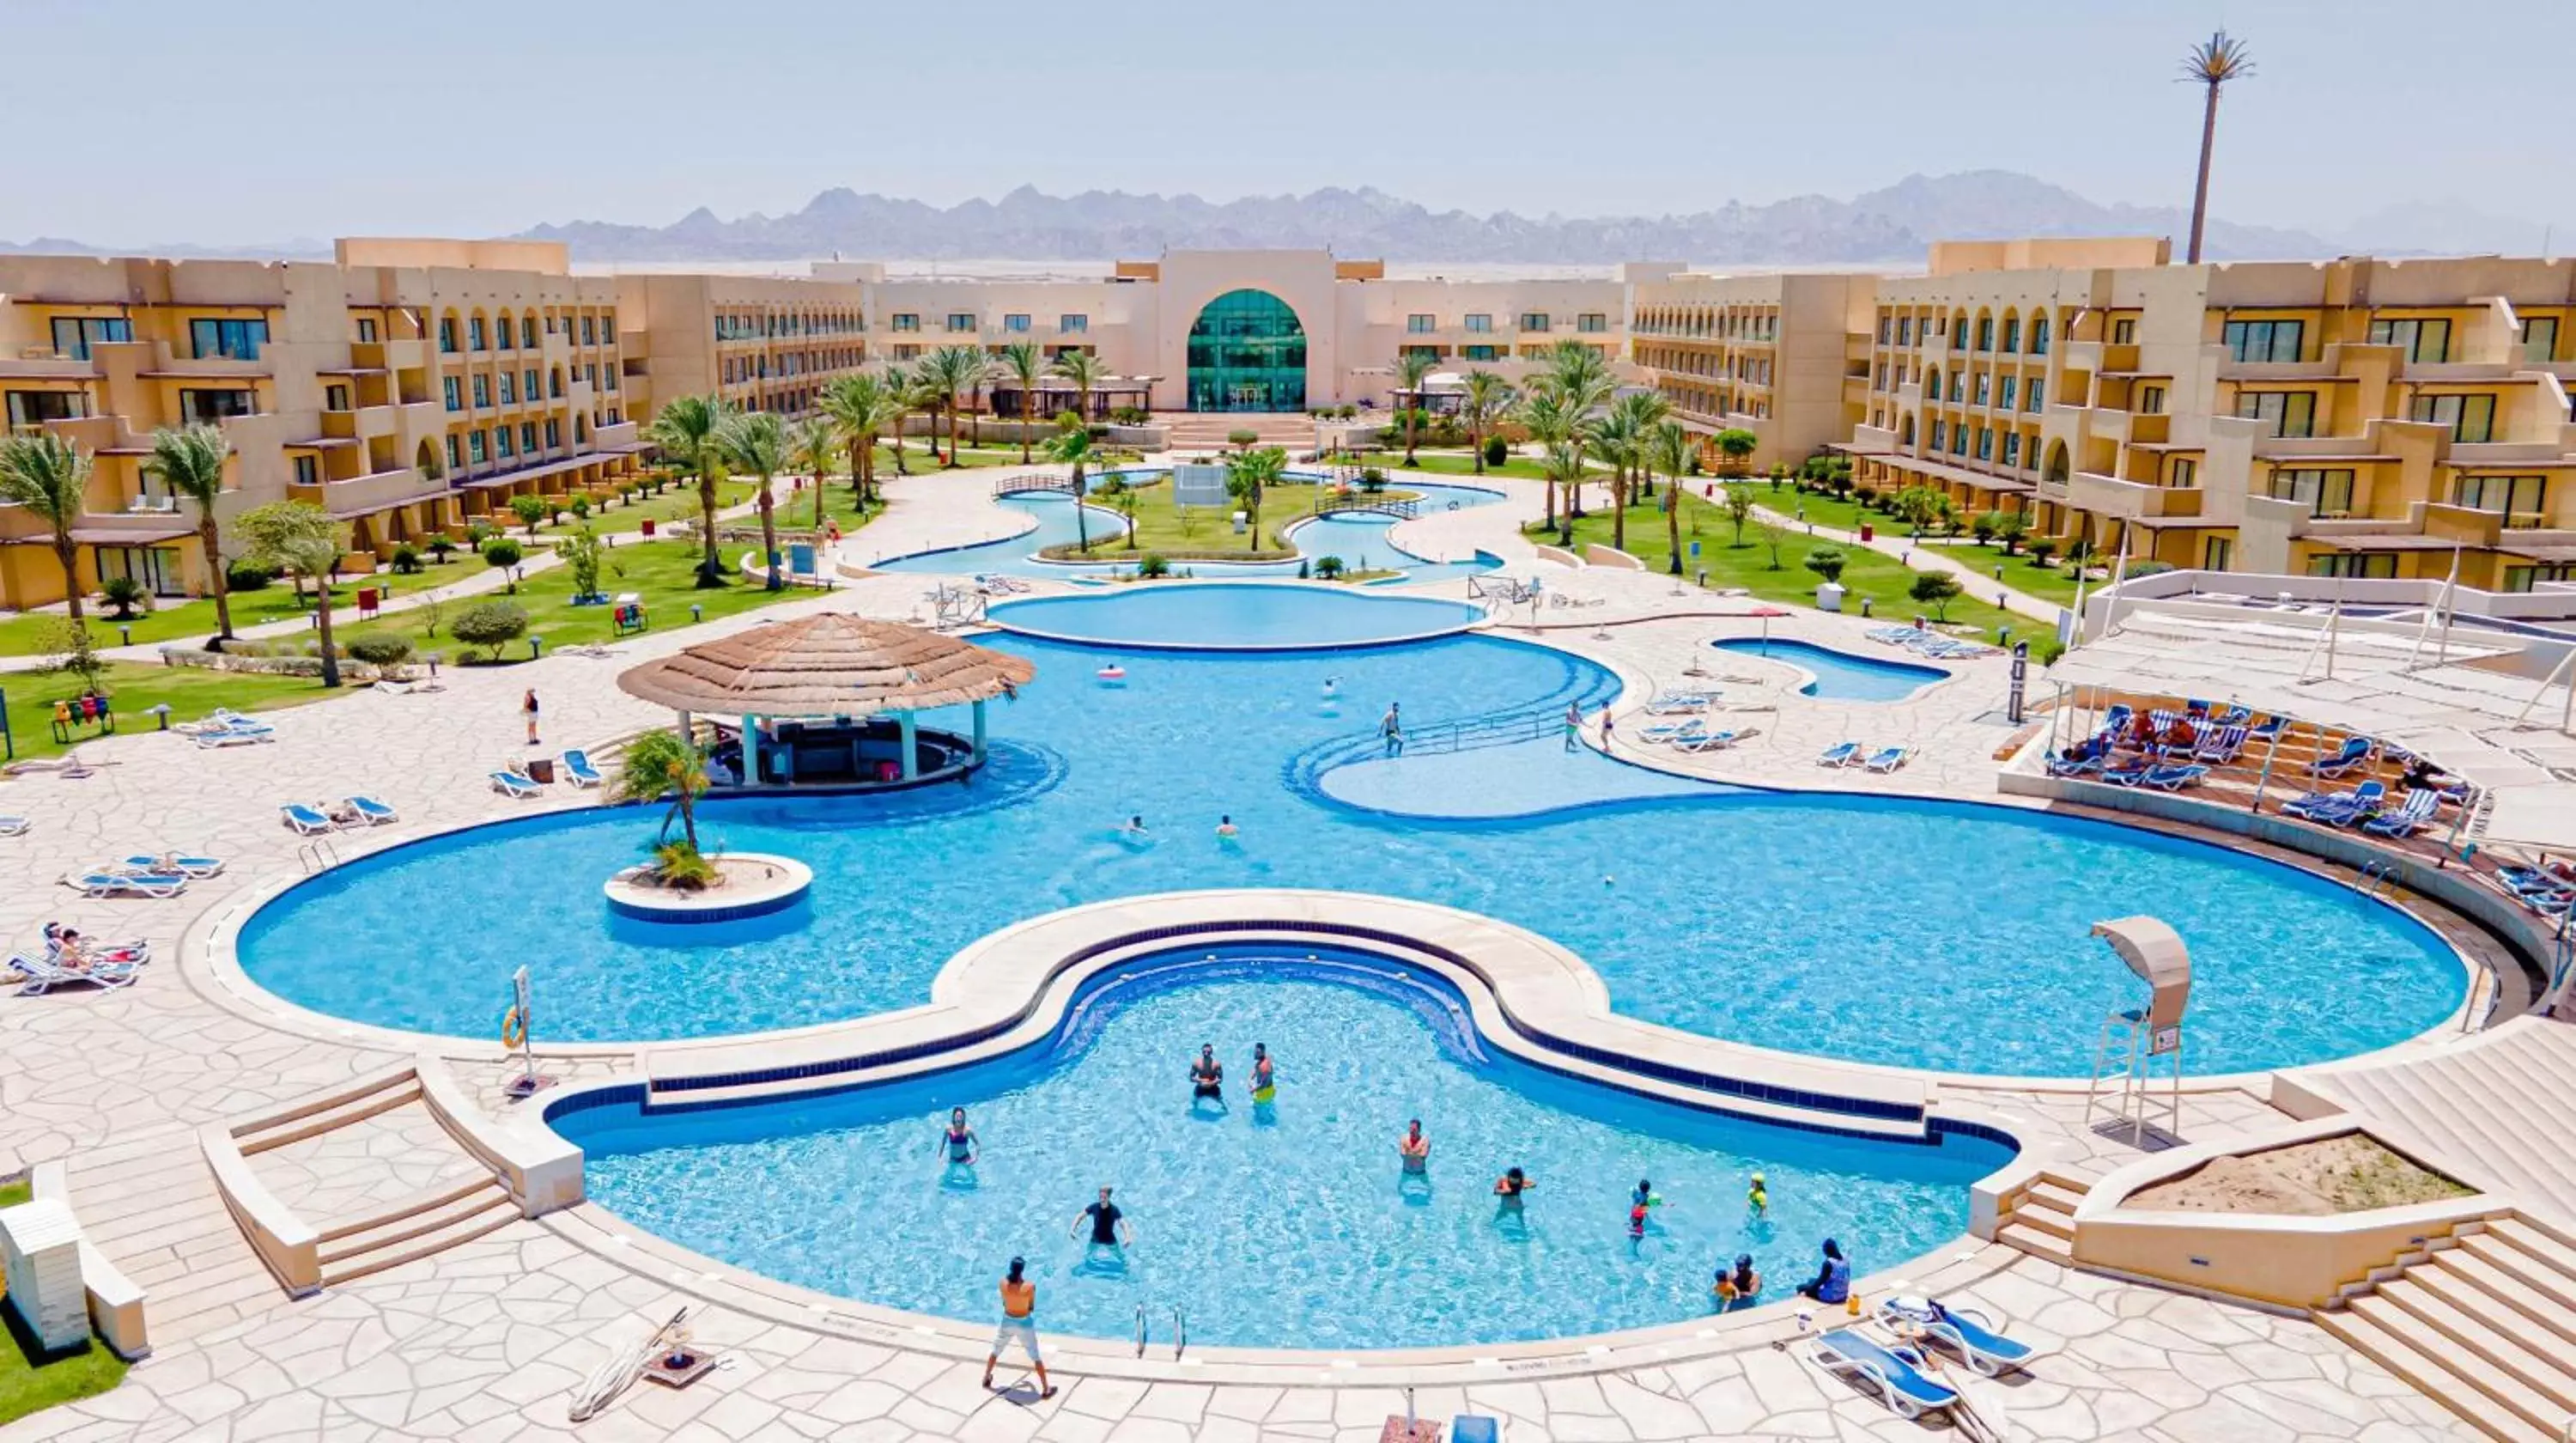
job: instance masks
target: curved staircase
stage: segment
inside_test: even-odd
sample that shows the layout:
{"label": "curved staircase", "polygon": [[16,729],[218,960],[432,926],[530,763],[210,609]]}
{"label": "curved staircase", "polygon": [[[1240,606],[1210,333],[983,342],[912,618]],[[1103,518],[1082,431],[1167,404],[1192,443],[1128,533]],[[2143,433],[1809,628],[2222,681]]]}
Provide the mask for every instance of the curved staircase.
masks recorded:
{"label": "curved staircase", "polygon": [[2576,1237],[2517,1211],[2462,1225],[2346,1289],[2334,1305],[2312,1313],[2319,1325],[2501,1443],[2560,1443],[2576,1425]]}

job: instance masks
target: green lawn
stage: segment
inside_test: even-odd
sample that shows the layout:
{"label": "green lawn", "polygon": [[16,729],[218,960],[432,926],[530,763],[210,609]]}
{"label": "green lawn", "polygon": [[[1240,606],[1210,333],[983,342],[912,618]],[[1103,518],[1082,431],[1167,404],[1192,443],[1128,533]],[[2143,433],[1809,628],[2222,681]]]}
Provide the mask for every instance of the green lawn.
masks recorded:
{"label": "green lawn", "polygon": [[[1698,568],[1706,568],[1710,588],[1743,587],[1762,600],[1812,607],[1819,576],[1802,565],[1807,553],[1823,542],[1788,528],[1773,528],[1778,532],[1777,565],[1761,525],[1748,523],[1743,547],[1733,546],[1733,525],[1720,507],[1685,492],[1682,515],[1685,578],[1695,580]],[[1864,598],[1871,602],[1876,617],[1906,619],[1927,610],[1907,596],[1916,572],[1883,555],[1856,546],[1840,547],[1848,562],[1840,580],[1847,590],[1845,610],[1856,615]],[[1639,502],[1626,513],[1626,550],[1660,575],[1671,559],[1664,518],[1656,502]],[[2026,633],[2038,625],[1976,599],[1971,591],[1947,604],[1945,621],[1972,624],[1988,632],[2001,625]],[[1595,509],[1574,524],[1575,545],[1612,542],[1612,517],[1606,509]],[[1531,540],[1552,541],[1555,532],[1531,529]],[[1696,562],[1686,553],[1694,538],[1702,545]]]}
{"label": "green lawn", "polygon": [[[0,1303],[0,1313],[6,1313],[8,1337],[0,1346],[0,1425],[52,1406],[103,1393],[117,1386],[128,1366],[103,1344],[94,1339],[77,1350],[49,1357],[40,1363],[28,1352],[32,1341],[13,1310]],[[0,1185],[0,1208],[30,1201],[31,1188],[25,1183]]]}
{"label": "green lawn", "polygon": [[2054,561],[2047,567],[2033,566],[2026,551],[2005,557],[2000,541],[1980,547],[1971,533],[1952,538],[1934,534],[1910,538],[1911,526],[1900,518],[1866,508],[1858,502],[1796,491],[1786,486],[1774,494],[1766,480],[1757,483],[1757,498],[1764,507],[1792,517],[1803,510],[1805,520],[1821,526],[1854,532],[1865,522],[1875,527],[1878,535],[1914,540],[1919,546],[1949,548],[1961,561],[1972,563],[1981,575],[1990,578],[1997,563],[2005,566],[2004,584],[2026,595],[2063,605],[2072,603],[2077,585],[2073,572]]}
{"label": "green lawn", "polygon": [[[1418,467],[1404,468],[1402,451],[1364,453],[1354,464],[1378,466],[1386,470],[1391,478],[1399,478],[1409,471],[1474,478],[1476,474],[1474,458],[1465,451],[1437,451],[1422,447],[1417,452]],[[1542,481],[1546,479],[1544,467],[1536,460],[1516,454],[1500,466],[1487,466],[1484,475]],[[1598,473],[1608,469],[1587,460],[1587,470]]]}
{"label": "green lawn", "polygon": [[[601,537],[639,533],[648,518],[661,527],[683,519],[693,521],[701,514],[696,482],[684,479],[666,488],[660,495],[642,497],[633,505],[620,501],[596,504],[586,523]],[[718,510],[750,500],[756,489],[755,482],[730,478],[718,485]],[[506,509],[483,519],[524,541],[527,529]],[[567,514],[563,524],[543,524],[536,530],[539,538],[567,536],[584,524]]]}
{"label": "green lawn", "polygon": [[[133,644],[202,640],[213,635],[217,627],[211,598],[188,601],[167,601],[123,624],[109,618],[108,609],[92,603],[85,606],[85,618],[95,646],[123,645],[122,627],[130,627]],[[290,584],[280,579],[257,591],[234,594],[229,598],[236,630],[303,617],[310,612],[309,598],[300,605]],[[394,595],[415,591],[456,580],[461,568],[425,565],[422,574],[398,575],[386,570],[367,577],[343,576],[333,590],[342,607],[349,605],[356,589],[366,585]],[[38,655],[47,650],[47,637],[63,618],[53,613],[21,613],[0,620],[0,655]]]}
{"label": "green lawn", "polygon": [[[1157,481],[1135,488],[1134,545],[1113,538],[1114,528],[1106,524],[1094,535],[1093,557],[1103,559],[1152,553],[1173,557],[1205,553],[1212,557],[1266,554],[1274,558],[1295,550],[1280,534],[1290,525],[1311,514],[1316,501],[1316,487],[1302,484],[1275,486],[1265,491],[1262,527],[1271,546],[1265,554],[1252,551],[1249,537],[1232,531],[1230,510],[1175,507],[1168,483]],[[1420,494],[1392,484],[1375,498],[1386,501],[1419,500]],[[1094,494],[1093,504],[1104,509],[1121,511],[1114,496]]]}
{"label": "green lawn", "polygon": [[[813,595],[810,590],[765,591],[758,577],[734,576],[722,588],[695,589],[693,572],[701,551],[694,541],[654,540],[621,544],[608,551],[598,583],[605,594],[639,593],[655,631],[691,624],[690,606],[702,607],[702,620],[713,620],[740,614],[777,601]],[[362,627],[340,627],[337,637],[344,642],[362,631],[393,633],[413,638],[417,650],[462,660],[469,649],[449,635],[445,627],[471,606],[494,600],[514,603],[529,613],[528,635],[542,637],[547,650],[615,641],[611,606],[573,606],[571,569],[558,566],[531,574],[514,595],[495,592],[447,603],[434,623],[425,608],[387,615],[382,621]],[[525,638],[503,646],[503,661],[529,660],[530,650]],[[726,543],[719,549],[729,567],[747,549],[739,543]],[[845,527],[849,524],[845,491],[840,502]],[[782,507],[781,526],[789,524]]]}
{"label": "green lawn", "polygon": [[[219,707],[250,711],[295,705],[340,695],[312,678],[170,667],[149,663],[116,663],[103,668],[102,677],[116,716],[119,736],[154,730],[154,721],[143,713],[153,705],[169,704],[173,722],[195,720]],[[85,683],[77,674],[66,672],[0,672],[0,693],[5,693],[7,718],[17,757],[56,755],[67,749],[51,737],[52,703],[80,695]],[[98,732],[85,729],[74,732],[73,745],[96,738]]]}

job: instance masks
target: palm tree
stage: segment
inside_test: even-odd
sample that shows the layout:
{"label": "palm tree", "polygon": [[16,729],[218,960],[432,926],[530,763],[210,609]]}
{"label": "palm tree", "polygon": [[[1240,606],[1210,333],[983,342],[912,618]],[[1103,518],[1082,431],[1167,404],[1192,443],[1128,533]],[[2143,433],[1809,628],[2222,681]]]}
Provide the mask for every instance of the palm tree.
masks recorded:
{"label": "palm tree", "polygon": [[1031,463],[1032,441],[1031,429],[1038,414],[1038,385],[1050,370],[1050,363],[1039,344],[1024,341],[1007,344],[998,356],[998,368],[1001,373],[1016,381],[1022,390],[1020,433],[1022,444],[1022,465]]}
{"label": "palm tree", "polygon": [[1092,398],[1094,389],[1106,375],[1106,368],[1098,356],[1086,350],[1068,349],[1054,358],[1053,369],[1076,393],[1075,413],[1087,421],[1092,417]]}
{"label": "palm tree", "polygon": [[1669,574],[1678,577],[1683,571],[1679,516],[1683,476],[1687,470],[1694,450],[1690,435],[1679,422],[1667,419],[1656,423],[1646,448],[1649,469],[1662,469],[1670,479],[1663,496],[1662,505],[1666,517],[1668,546],[1671,554],[1668,568]]}
{"label": "palm tree", "polygon": [[[1613,413],[1624,417],[1627,427],[1633,432],[1637,454],[1630,458],[1630,477],[1632,481],[1638,471],[1645,471],[1644,451],[1658,426],[1670,416],[1670,403],[1658,394],[1646,391],[1633,391],[1619,397],[1613,404]],[[1647,475],[1647,495],[1652,495],[1650,471]]]}
{"label": "palm tree", "polygon": [[863,508],[869,503],[874,477],[873,453],[881,436],[898,426],[906,408],[897,390],[883,377],[866,372],[837,377],[823,392],[819,405],[848,450],[855,500]]}
{"label": "palm tree", "polygon": [[225,461],[230,453],[229,440],[219,426],[201,423],[154,431],[151,457],[142,464],[146,474],[159,478],[171,492],[196,503],[197,533],[209,575],[209,588],[216,609],[219,642],[233,640],[226,568],[221,552],[215,505],[224,488]]}
{"label": "palm tree", "polygon": [[725,574],[716,536],[717,491],[725,472],[725,462],[716,438],[731,409],[716,396],[681,396],[664,405],[645,433],[670,461],[697,480],[701,513],[699,527],[703,548],[695,585],[702,588],[723,586]]}
{"label": "palm tree", "polygon": [[15,502],[53,527],[52,548],[64,575],[68,615],[75,629],[83,625],[83,597],[78,575],[78,546],[73,531],[86,506],[85,495],[95,460],[66,439],[51,433],[10,436],[0,442],[0,500]]}
{"label": "palm tree", "polygon": [[1226,459],[1228,493],[1243,504],[1249,526],[1248,549],[1259,550],[1262,544],[1260,513],[1265,488],[1278,483],[1288,464],[1288,453],[1280,447],[1257,447],[1231,453]]}
{"label": "palm tree", "polygon": [[2187,259],[2187,263],[2198,264],[2201,258],[2220,92],[2225,84],[2252,74],[2254,70],[2249,48],[2220,29],[2207,42],[2193,47],[2182,63],[2183,79],[2205,86],[2206,102]]}
{"label": "palm tree", "polygon": [[778,415],[764,410],[728,414],[718,431],[714,442],[725,466],[758,476],[757,500],[761,524],[768,591],[782,590],[783,585],[774,515],[773,477],[788,468],[790,445],[786,424]]}
{"label": "palm tree", "polygon": [[[1570,436],[1547,442],[1545,449],[1544,469],[1551,488],[1562,484],[1570,491],[1579,485],[1585,467],[1585,453],[1582,429],[1578,427]],[[1570,508],[1559,516],[1559,546],[1571,547],[1573,514]]]}
{"label": "palm tree", "polygon": [[1418,422],[1424,408],[1423,385],[1438,363],[1435,355],[1428,349],[1407,348],[1399,351],[1395,365],[1399,394],[1411,398],[1405,403],[1404,420],[1406,451],[1403,464],[1409,467],[1418,465],[1415,453]]}
{"label": "palm tree", "polygon": [[830,467],[841,458],[838,427],[826,416],[816,414],[795,425],[789,435],[789,458],[792,468],[810,476],[814,489],[813,529],[820,533],[825,523],[825,485]]}
{"label": "palm tree", "polygon": [[315,616],[321,664],[321,684],[327,688],[342,684],[333,637],[331,584],[338,559],[343,554],[336,535],[303,535],[286,540],[275,553],[294,573],[314,581],[317,591]]}
{"label": "palm tree", "polygon": [[923,408],[922,393],[915,369],[899,363],[887,366],[883,376],[883,383],[897,404],[897,414],[889,433],[889,442],[898,476],[909,475],[904,446],[904,423],[912,412]]}
{"label": "palm tree", "polygon": [[[1519,420],[1532,438],[1552,453],[1554,447],[1571,441],[1584,424],[1581,415],[1571,410],[1562,394],[1555,387],[1535,386],[1519,407]],[[1554,528],[1557,523],[1557,473],[1552,466],[1546,470],[1547,483],[1542,528]]]}
{"label": "palm tree", "polygon": [[[1570,341],[1559,342],[1550,352],[1532,389],[1547,388],[1559,396],[1574,428],[1567,437],[1581,447],[1583,429],[1595,411],[1610,403],[1617,386],[1600,352],[1582,342]],[[1582,515],[1579,468],[1568,497],[1567,524]]]}
{"label": "palm tree", "polygon": [[1625,406],[1614,406],[1594,421],[1589,428],[1593,452],[1612,467],[1609,485],[1613,518],[1613,549],[1625,551],[1624,527],[1626,504],[1626,483],[1629,470],[1641,457],[1645,434]]}
{"label": "palm tree", "polygon": [[1494,425],[1509,411],[1514,399],[1514,389],[1500,375],[1480,369],[1469,371],[1465,379],[1461,413],[1470,431],[1475,475],[1485,475],[1485,442]]}
{"label": "palm tree", "polygon": [[691,740],[673,731],[651,730],[635,738],[623,751],[621,769],[612,789],[611,800],[622,803],[653,802],[670,795],[674,807],[665,817],[661,834],[666,839],[673,819],[681,823],[689,851],[698,852],[699,843],[694,821],[694,804],[709,785],[702,755]]}
{"label": "palm tree", "polygon": [[964,345],[951,345],[938,348],[926,360],[919,375],[936,399],[936,406],[947,413],[948,457],[943,467],[952,469],[962,465],[958,452],[958,432],[959,414],[966,398],[980,386],[987,372],[987,357],[978,347]]}
{"label": "palm tree", "polygon": [[1088,553],[1085,465],[1093,458],[1094,452],[1088,425],[1076,417],[1068,416],[1060,419],[1057,431],[1048,443],[1047,452],[1051,462],[1071,465],[1071,489],[1077,521],[1078,549]]}

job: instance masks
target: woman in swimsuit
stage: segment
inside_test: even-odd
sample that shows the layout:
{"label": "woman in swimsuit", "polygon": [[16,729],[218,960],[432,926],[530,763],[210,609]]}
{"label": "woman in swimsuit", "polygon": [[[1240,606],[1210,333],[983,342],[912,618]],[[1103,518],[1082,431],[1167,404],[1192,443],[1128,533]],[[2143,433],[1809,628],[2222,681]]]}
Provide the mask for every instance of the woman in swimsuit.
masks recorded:
{"label": "woman in swimsuit", "polygon": [[968,1124],[966,1111],[961,1107],[954,1107],[940,1141],[948,1166],[974,1166],[979,1154],[980,1142],[975,1132]]}

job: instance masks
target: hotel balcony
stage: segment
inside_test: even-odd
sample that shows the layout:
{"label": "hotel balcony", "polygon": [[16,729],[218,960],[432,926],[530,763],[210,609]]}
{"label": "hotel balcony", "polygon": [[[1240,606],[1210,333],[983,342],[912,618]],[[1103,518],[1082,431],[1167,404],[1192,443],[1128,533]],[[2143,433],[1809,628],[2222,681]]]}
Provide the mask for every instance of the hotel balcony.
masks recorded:
{"label": "hotel balcony", "polygon": [[431,479],[410,466],[347,479],[308,484],[289,482],[288,499],[319,505],[338,520],[372,513],[408,502],[433,499],[445,494],[448,489],[443,481]]}
{"label": "hotel balcony", "polygon": [[2125,519],[2169,517],[2196,517],[2202,514],[2204,492],[2193,488],[2169,488],[2079,470],[2071,476],[2064,499],[2070,505],[2097,514]]}

